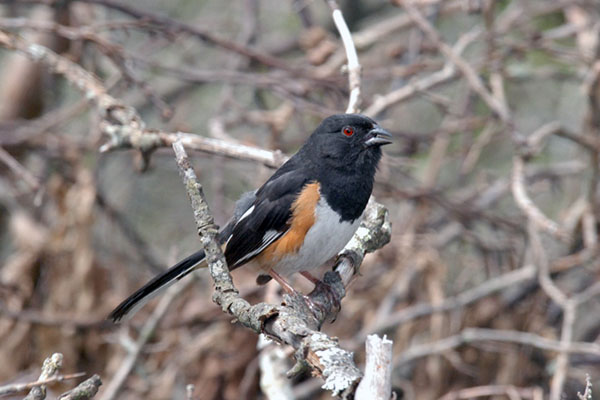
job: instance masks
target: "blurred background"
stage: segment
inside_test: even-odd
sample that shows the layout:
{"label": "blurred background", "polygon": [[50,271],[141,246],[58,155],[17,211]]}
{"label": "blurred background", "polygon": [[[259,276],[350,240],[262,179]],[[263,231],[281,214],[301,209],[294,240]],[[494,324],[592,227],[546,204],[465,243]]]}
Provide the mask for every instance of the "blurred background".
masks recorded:
{"label": "blurred background", "polygon": [[[388,208],[393,226],[392,242],[366,259],[348,292],[337,320],[322,327],[363,363],[365,335],[374,332],[394,340],[393,385],[399,399],[532,398],[574,399],[584,390],[586,373],[597,386],[600,382],[598,252],[600,117],[600,2],[596,0],[419,0],[413,1],[349,0],[338,2],[353,35],[362,68],[362,110],[395,135],[395,144],[385,147],[373,195]],[[117,373],[132,353],[133,344],[156,305],[155,300],[125,324],[115,326],[104,319],[118,303],[152,276],[199,247],[191,210],[169,146],[156,150],[147,161],[134,150],[98,152],[107,139],[99,128],[102,117],[86,95],[43,63],[34,63],[2,43],[0,57],[0,382],[35,381],[44,358],[57,351],[64,355],[63,372],[98,373],[104,382],[96,399],[265,399],[259,380],[264,374],[255,334],[234,323],[211,302],[212,287],[208,273],[202,270],[175,298],[131,368],[122,378]],[[345,111],[348,95],[345,52],[325,1],[291,0],[184,1],[22,0],[0,2],[0,31],[49,48],[98,77],[110,94],[138,111],[148,127],[165,132],[184,132],[293,154],[324,116]],[[189,152],[218,224],[225,223],[239,194],[259,186],[274,170],[258,162],[199,152]],[[234,271],[235,282],[248,301],[276,300],[278,286],[256,287],[252,267]],[[320,379],[307,376],[287,382],[290,399],[328,399]],[[64,383],[49,388],[50,398],[75,384]],[[122,382],[115,393],[106,389],[119,378]],[[284,357],[281,374],[293,363]],[[192,396],[185,393],[189,383],[195,386]],[[311,290],[301,279],[297,286]]]}

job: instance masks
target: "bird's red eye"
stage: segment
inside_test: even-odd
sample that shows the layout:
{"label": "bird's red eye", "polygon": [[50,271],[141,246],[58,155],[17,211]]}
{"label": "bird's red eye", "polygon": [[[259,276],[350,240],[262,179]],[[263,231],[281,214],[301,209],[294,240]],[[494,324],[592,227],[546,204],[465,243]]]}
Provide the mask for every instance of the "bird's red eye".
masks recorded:
{"label": "bird's red eye", "polygon": [[348,127],[344,127],[342,131],[344,135],[348,136],[349,137],[353,135],[354,133],[354,129],[352,127],[346,126]]}

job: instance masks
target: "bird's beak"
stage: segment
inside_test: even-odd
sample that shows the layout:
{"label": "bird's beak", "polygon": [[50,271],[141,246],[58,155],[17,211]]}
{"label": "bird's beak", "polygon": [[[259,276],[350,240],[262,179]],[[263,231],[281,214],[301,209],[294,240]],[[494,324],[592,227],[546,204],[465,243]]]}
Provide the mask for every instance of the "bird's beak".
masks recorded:
{"label": "bird's beak", "polygon": [[379,146],[388,144],[392,143],[392,135],[388,132],[382,128],[377,126],[370,131],[369,131],[365,145],[369,147],[374,146]]}

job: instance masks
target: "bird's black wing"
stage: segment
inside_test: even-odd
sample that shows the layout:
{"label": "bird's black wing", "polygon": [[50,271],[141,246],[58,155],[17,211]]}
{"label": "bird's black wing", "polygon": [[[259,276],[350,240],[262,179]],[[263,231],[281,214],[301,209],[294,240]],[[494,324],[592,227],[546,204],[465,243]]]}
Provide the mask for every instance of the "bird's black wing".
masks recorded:
{"label": "bird's black wing", "polygon": [[285,234],[290,227],[289,223],[292,213],[292,205],[304,186],[311,181],[310,177],[302,170],[291,168],[275,175],[258,190],[253,205],[242,215],[233,228],[231,235],[227,242],[225,252],[226,260],[231,271],[254,258],[269,245]]}
{"label": "bird's black wing", "polygon": [[[297,168],[296,160],[292,158],[273,175],[258,191],[245,193],[236,204],[232,218],[219,233],[217,239],[220,244],[228,243],[225,254],[229,267],[233,269],[240,266],[257,255],[267,246],[285,233],[289,227],[287,223],[291,215],[291,207],[297,195],[308,180]],[[204,251],[200,250],[173,266],[163,273],[155,277],[122,302],[108,317],[116,322],[132,314],[149,300],[180,279],[186,276],[194,270],[203,265],[205,257]]]}
{"label": "bird's black wing", "polygon": [[[160,293],[174,283],[191,273],[202,264],[205,258],[205,254],[202,249],[177,263],[161,274],[159,274],[131,295],[115,308],[108,317],[115,322],[132,315],[152,298]],[[236,204],[232,218],[220,232],[217,237],[218,244],[224,244],[228,237],[230,236],[237,221],[255,201],[255,192],[251,191],[243,194]]]}

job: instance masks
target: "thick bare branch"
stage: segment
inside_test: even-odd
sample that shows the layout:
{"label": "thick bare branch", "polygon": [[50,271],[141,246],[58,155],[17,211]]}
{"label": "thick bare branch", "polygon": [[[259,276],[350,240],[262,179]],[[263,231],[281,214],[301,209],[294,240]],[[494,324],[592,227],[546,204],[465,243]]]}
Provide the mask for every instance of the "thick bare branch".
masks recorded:
{"label": "thick bare branch", "polygon": [[392,382],[391,378],[392,370],[392,348],[393,342],[384,337],[380,338],[376,335],[368,335],[366,342],[366,355],[365,376],[361,381],[356,391],[355,399],[360,400],[389,400],[392,395]]}
{"label": "thick bare branch", "polygon": [[79,384],[78,386],[59,396],[57,400],[88,400],[94,397],[98,393],[99,388],[102,384],[100,377],[97,375],[93,375],[93,376]]}

